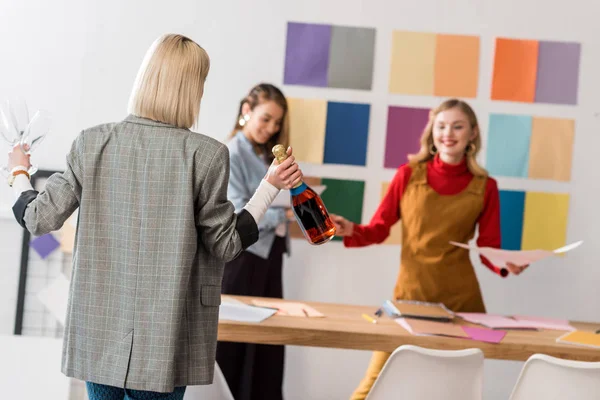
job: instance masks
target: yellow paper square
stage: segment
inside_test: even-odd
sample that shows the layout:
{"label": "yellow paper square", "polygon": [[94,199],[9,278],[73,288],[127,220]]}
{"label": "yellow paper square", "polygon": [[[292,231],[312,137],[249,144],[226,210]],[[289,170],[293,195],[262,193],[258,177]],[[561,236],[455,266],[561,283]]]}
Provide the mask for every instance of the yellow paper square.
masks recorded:
{"label": "yellow paper square", "polygon": [[575,121],[570,119],[542,118],[534,117],[532,123],[532,132],[530,142],[530,150],[528,176],[534,179],[545,179],[561,181],[570,181],[572,160]]}
{"label": "yellow paper square", "polygon": [[389,88],[390,93],[421,95],[434,95],[434,78],[436,43],[436,34],[430,33],[394,31],[392,38],[392,49]]}
{"label": "yellow paper square", "polygon": [[288,103],[290,123],[290,142],[293,149],[293,154],[298,161],[320,164],[323,164],[327,111],[327,101],[318,99],[309,99],[287,98]]}
{"label": "yellow paper square", "polygon": [[566,239],[568,218],[569,202],[569,195],[561,193],[551,193],[527,192],[525,199],[524,216],[522,246],[522,250],[533,250],[537,249],[552,250],[566,245]]}
{"label": "yellow paper square", "polygon": [[68,219],[67,219],[60,230],[60,249],[63,253],[72,254],[73,252],[76,233],[76,229],[73,222],[75,219],[75,213]]}
{"label": "yellow paper square", "polygon": [[[382,244],[398,245],[402,243],[401,241],[402,233],[402,228],[401,219],[391,227],[390,234],[386,240]],[[385,182],[382,184],[380,197],[382,200],[385,196],[388,190],[390,182]]]}

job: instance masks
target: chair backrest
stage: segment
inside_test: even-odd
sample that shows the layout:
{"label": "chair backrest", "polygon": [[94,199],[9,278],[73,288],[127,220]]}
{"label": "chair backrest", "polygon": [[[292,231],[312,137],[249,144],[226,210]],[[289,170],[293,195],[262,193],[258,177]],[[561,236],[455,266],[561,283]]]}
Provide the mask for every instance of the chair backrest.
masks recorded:
{"label": "chair backrest", "polygon": [[215,361],[215,367],[213,383],[211,385],[191,386],[187,386],[183,400],[235,400],[222,373],[217,363]]}
{"label": "chair backrest", "polygon": [[368,395],[367,400],[388,400],[399,399],[408,400],[412,399],[481,400],[483,389],[483,363],[484,359],[482,351],[478,349],[452,350],[433,350],[410,345],[403,345],[396,349],[389,358]]}
{"label": "chair backrest", "polygon": [[551,400],[558,399],[572,399],[583,400],[600,398],[600,362],[586,362],[561,359],[541,354],[535,354],[528,359],[522,369],[511,396],[510,400],[537,399]]}

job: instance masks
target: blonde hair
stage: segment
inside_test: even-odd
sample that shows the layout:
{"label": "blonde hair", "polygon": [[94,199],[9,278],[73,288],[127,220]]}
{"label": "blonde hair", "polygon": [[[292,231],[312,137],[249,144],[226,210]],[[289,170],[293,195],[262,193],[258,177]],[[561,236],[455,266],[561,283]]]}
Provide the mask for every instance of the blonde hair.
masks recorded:
{"label": "blonde hair", "polygon": [[167,34],[158,38],[149,48],[139,69],[129,101],[128,112],[137,116],[161,122],[188,129],[196,124],[204,88],[204,84],[210,68],[210,59],[205,50],[189,38],[178,34]]}
{"label": "blonde hair", "polygon": [[429,151],[433,145],[433,129],[435,118],[440,112],[452,109],[457,108],[465,114],[469,121],[470,126],[472,130],[477,131],[476,137],[467,148],[465,155],[468,169],[474,176],[488,176],[488,172],[481,166],[477,163],[476,159],[477,155],[481,149],[482,143],[479,127],[476,115],[472,108],[464,101],[457,99],[449,99],[430,111],[429,120],[424,130],[420,139],[420,149],[418,153],[409,155],[408,158],[411,163],[427,162],[435,156]]}
{"label": "blonde hair", "polygon": [[289,128],[289,110],[287,101],[283,93],[274,85],[266,83],[260,83],[251,89],[248,95],[241,100],[238,111],[235,124],[233,129],[227,139],[233,138],[243,128],[239,121],[243,118],[242,111],[243,106],[247,103],[252,111],[257,106],[266,102],[272,101],[279,105],[283,110],[283,116],[280,131],[272,136],[267,143],[262,146],[254,144],[254,150],[259,155],[263,154],[271,161],[274,157],[270,150],[277,144],[282,144],[286,149],[289,145],[290,126]]}

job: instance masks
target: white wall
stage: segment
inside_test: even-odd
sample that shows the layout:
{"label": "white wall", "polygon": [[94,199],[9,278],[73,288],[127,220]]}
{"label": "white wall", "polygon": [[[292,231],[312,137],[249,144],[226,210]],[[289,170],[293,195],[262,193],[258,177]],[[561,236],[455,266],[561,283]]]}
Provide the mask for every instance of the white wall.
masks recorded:
{"label": "white wall", "polygon": [[[391,178],[393,171],[381,169],[384,147],[387,105],[435,106],[441,99],[387,94],[391,33],[395,29],[480,35],[482,46],[479,94],[473,104],[485,129],[490,112],[526,113],[577,119],[571,183],[522,182],[516,179],[498,179],[501,189],[568,191],[571,195],[568,241],[584,239],[587,243],[567,258],[542,262],[532,267],[521,278],[501,280],[482,267],[477,268],[489,312],[522,313],[587,320],[600,320],[600,291],[596,290],[600,275],[596,238],[600,237],[598,199],[599,188],[594,160],[600,141],[597,131],[600,58],[600,28],[597,22],[598,6],[589,1],[533,0],[439,0],[403,1],[387,0],[219,1],[179,0],[165,1],[69,0],[0,0],[0,96],[20,94],[35,107],[48,108],[55,117],[55,130],[33,158],[45,169],[64,168],[64,157],[78,131],[91,125],[124,118],[130,87],[147,46],[162,32],[180,32],[191,36],[207,49],[212,61],[201,112],[200,131],[223,140],[234,122],[238,101],[253,84],[263,80],[281,84],[283,80],[286,23],[290,20],[377,28],[374,87],[371,92],[284,86],[285,94],[296,97],[319,97],[331,100],[369,102],[372,106],[367,167],[305,166],[305,173],[337,178],[367,179],[363,219],[369,219],[378,204],[380,182]],[[285,291],[288,298],[377,305],[390,295],[398,269],[399,248],[390,245],[349,251],[336,242],[316,249],[301,241],[294,241],[292,258],[285,265]],[[579,105],[575,107],[534,104],[526,105],[489,101],[494,36],[582,42]],[[289,347],[288,353],[286,389],[287,399],[346,399],[365,370],[370,353],[364,352]],[[14,301],[20,246],[19,232],[11,222],[0,220],[0,253],[3,289],[0,293],[0,333],[11,333]],[[486,399],[507,399],[521,363],[486,361]],[[9,191],[0,188],[0,208],[5,212],[12,199]]]}

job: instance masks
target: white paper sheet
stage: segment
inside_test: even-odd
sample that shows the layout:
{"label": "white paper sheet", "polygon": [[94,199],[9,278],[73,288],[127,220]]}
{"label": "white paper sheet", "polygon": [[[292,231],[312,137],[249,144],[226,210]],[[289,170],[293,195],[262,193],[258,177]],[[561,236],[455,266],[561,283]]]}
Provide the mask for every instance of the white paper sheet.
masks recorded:
{"label": "white paper sheet", "polygon": [[[277,207],[287,207],[287,208],[291,207],[291,198],[289,190],[281,190],[278,195],[274,200],[270,206]],[[310,186],[319,196],[325,191],[326,187],[325,185],[317,185],[313,186]]]}
{"label": "white paper sheet", "polygon": [[225,301],[220,305],[219,314],[219,320],[225,320],[241,322],[245,322],[258,323],[270,317],[275,314],[277,310],[247,305],[245,304],[234,304],[236,303]]}
{"label": "white paper sheet", "polygon": [[70,281],[61,273],[52,283],[37,293],[37,297],[53,316],[64,326],[65,326]]}
{"label": "white paper sheet", "polygon": [[450,244],[466,249],[475,251],[477,253],[484,256],[493,264],[500,267],[505,267],[508,262],[521,266],[522,265],[526,265],[553,256],[570,251],[580,246],[584,241],[579,241],[560,248],[553,251],[539,250],[529,250],[523,251],[505,250],[487,247],[479,247],[473,244],[474,245],[465,244],[451,241]]}

